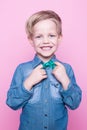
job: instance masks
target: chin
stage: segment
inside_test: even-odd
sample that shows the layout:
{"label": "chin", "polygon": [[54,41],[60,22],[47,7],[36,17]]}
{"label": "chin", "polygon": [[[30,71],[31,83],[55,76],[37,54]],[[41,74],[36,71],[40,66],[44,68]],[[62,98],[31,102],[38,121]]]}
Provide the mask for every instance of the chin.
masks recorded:
{"label": "chin", "polygon": [[50,59],[54,54],[50,55],[43,55],[43,57],[47,59],[48,57]]}
{"label": "chin", "polygon": [[50,53],[44,52],[42,53],[37,53],[39,57],[49,59],[54,55],[54,51],[52,54],[52,52]]}

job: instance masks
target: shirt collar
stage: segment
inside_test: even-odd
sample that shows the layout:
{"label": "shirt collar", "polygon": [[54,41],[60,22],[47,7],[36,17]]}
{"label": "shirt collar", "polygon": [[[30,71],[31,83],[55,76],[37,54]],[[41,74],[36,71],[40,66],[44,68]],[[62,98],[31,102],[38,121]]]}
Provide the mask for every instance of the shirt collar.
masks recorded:
{"label": "shirt collar", "polygon": [[[44,63],[43,62],[36,54],[35,56],[32,63],[32,67],[34,68],[40,64]],[[55,62],[55,61],[59,61],[57,60],[55,55],[52,55],[54,56],[50,59]]]}

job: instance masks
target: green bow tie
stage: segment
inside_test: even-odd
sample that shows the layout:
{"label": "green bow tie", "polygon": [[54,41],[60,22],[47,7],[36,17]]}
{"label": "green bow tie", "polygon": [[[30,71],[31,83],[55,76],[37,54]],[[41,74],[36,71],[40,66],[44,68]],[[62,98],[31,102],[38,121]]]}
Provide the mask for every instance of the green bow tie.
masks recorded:
{"label": "green bow tie", "polygon": [[48,67],[52,68],[53,70],[55,68],[56,64],[51,60],[45,63],[43,63],[43,67],[44,69]]}

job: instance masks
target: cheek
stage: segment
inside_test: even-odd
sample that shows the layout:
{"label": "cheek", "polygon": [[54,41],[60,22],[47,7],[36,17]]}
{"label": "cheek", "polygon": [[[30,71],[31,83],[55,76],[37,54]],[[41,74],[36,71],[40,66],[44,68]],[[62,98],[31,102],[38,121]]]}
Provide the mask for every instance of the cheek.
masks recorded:
{"label": "cheek", "polygon": [[55,47],[56,51],[59,45],[58,42],[54,44],[54,49]]}
{"label": "cheek", "polygon": [[34,43],[37,48],[42,42],[41,40],[35,40]]}
{"label": "cheek", "polygon": [[38,51],[39,50],[39,46],[35,44],[34,45],[33,47],[35,51]]}
{"label": "cheek", "polygon": [[58,44],[58,39],[56,37],[55,39],[51,39],[51,40],[54,44]]}
{"label": "cheek", "polygon": [[59,43],[57,43],[59,42],[54,40],[53,42],[54,46],[58,46]]}

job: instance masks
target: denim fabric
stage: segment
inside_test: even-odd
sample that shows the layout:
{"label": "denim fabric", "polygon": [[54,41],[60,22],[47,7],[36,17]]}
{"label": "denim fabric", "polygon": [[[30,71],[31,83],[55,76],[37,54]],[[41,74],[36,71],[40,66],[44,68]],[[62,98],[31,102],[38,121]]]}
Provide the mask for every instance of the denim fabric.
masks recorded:
{"label": "denim fabric", "polygon": [[75,109],[78,107],[81,101],[82,94],[81,90],[77,84],[75,78],[74,73],[71,66],[68,64],[60,62],[62,61],[57,60],[55,56],[52,57],[53,62],[54,61],[58,61],[64,65],[68,76],[69,76],[70,80],[70,83],[67,90],[65,91],[62,86],[60,82],[58,82],[54,76],[52,74],[52,69],[48,67],[47,69],[46,67],[46,72],[49,78],[45,79],[34,86],[33,87],[30,91],[26,90],[23,85],[24,81],[31,73],[33,69],[37,66],[43,62],[35,55],[34,59],[31,61],[24,63],[20,64],[15,71],[11,84],[10,88],[8,91],[7,98],[6,102],[8,106],[15,110],[22,108],[22,112],[20,116],[20,123],[19,130],[67,130],[68,116],[67,108],[74,110]]}

